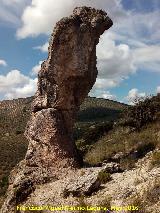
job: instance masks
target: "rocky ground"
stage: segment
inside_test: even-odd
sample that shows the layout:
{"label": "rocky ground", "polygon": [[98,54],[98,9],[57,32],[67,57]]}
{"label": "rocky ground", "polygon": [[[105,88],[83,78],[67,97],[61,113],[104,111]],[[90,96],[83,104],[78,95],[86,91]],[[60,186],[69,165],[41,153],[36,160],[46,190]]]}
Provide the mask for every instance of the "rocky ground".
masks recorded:
{"label": "rocky ground", "polygon": [[[90,208],[90,212],[94,212],[96,211],[91,211],[91,207],[97,206],[101,207],[101,211],[96,212],[106,212],[105,207],[113,211],[109,212],[130,212],[125,209],[121,209],[126,207],[131,208],[137,207],[139,209],[131,212],[136,212],[149,213],[149,212],[156,213],[160,212],[160,168],[156,167],[151,167],[150,162],[152,158],[153,152],[149,152],[144,158],[138,161],[135,168],[131,170],[122,172],[119,167],[117,163],[109,163],[105,164],[101,167],[84,168],[70,172],[60,180],[52,181],[48,183],[36,186],[35,190],[29,196],[25,202],[21,203],[20,207],[24,206],[27,207],[45,207],[43,206],[58,207],[66,206],[73,207],[81,207]],[[98,173],[102,172],[108,174],[108,172],[112,173],[110,177],[105,181],[105,175],[101,179]],[[39,212],[52,212],[49,210],[42,210]],[[68,212],[66,209],[61,212]],[[85,212],[82,208],[80,212]],[[72,210],[69,212],[78,212],[73,210]]]}

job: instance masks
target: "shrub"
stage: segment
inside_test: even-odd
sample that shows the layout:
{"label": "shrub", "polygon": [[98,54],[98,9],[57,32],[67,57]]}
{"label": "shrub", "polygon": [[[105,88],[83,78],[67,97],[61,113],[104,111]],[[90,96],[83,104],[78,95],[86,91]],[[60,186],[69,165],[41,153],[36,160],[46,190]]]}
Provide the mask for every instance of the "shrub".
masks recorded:
{"label": "shrub", "polygon": [[87,130],[83,133],[82,138],[78,139],[76,142],[76,144],[79,150],[83,152],[81,153],[84,154],[89,151],[92,147],[93,144],[97,142],[97,140],[99,140],[102,136],[113,128],[113,123],[111,122],[104,122],[100,123],[92,125],[86,129]]}
{"label": "shrub", "polygon": [[3,176],[0,182],[0,196],[4,196],[5,193],[7,189],[8,185],[8,176]]}
{"label": "shrub", "polygon": [[21,134],[25,131],[21,129],[23,128],[17,127],[15,133],[17,135]]}
{"label": "shrub", "polygon": [[127,128],[118,128],[109,132],[108,134],[99,139],[85,155],[84,161],[88,164],[95,166],[101,165],[104,160],[111,161],[116,154],[121,153],[122,153],[121,157],[119,159],[115,160],[121,164],[123,169],[129,169],[133,168],[138,159],[142,158],[144,156],[150,151],[154,150],[158,146],[159,142],[157,131],[158,130],[158,126],[155,122],[155,124],[150,125],[149,124],[147,128],[143,128],[141,131],[137,131],[129,133],[125,130]]}
{"label": "shrub", "polygon": [[0,185],[2,188],[8,186],[8,176],[4,176],[1,181],[0,184]]}
{"label": "shrub", "polygon": [[83,136],[83,138],[86,142],[86,144],[93,144],[95,142],[102,136],[113,128],[113,123],[111,122],[103,122],[101,123],[100,123],[96,125],[92,126],[88,129]]}
{"label": "shrub", "polygon": [[98,178],[101,183],[104,184],[110,181],[111,179],[111,174],[104,171],[100,171],[98,175]]}
{"label": "shrub", "polygon": [[123,121],[120,122],[123,123],[123,125],[128,125],[136,127],[138,129],[139,129],[146,124],[156,120],[159,119],[160,107],[160,94],[159,94],[156,96],[148,97],[144,99],[145,98],[140,98],[136,100],[136,104],[133,106],[127,108],[123,114]]}
{"label": "shrub", "polygon": [[160,166],[160,151],[157,151],[153,153],[151,163],[151,167],[156,166]]}
{"label": "shrub", "polygon": [[100,213],[105,213],[109,210],[111,209],[111,197],[105,197],[105,199],[104,199],[100,202],[98,206],[100,206],[102,210],[101,209]]}
{"label": "shrub", "polygon": [[86,210],[81,210],[78,212],[83,213],[87,213],[88,212],[87,209],[88,204],[86,203],[84,195],[80,195],[82,196],[78,197],[78,201],[77,199],[78,203],[77,207],[78,205],[78,207],[82,207]]}

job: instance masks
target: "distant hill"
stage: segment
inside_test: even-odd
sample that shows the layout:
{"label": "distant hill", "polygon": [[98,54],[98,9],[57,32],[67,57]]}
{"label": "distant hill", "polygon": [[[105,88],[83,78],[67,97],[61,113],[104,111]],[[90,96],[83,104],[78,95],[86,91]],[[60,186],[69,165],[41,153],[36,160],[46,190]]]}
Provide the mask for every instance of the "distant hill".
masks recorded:
{"label": "distant hill", "polygon": [[[7,133],[11,134],[14,131],[19,134],[23,132],[30,115],[30,108],[33,97],[28,97],[30,98],[22,98],[18,99],[1,101],[0,104],[0,134]],[[110,100],[99,98],[97,98],[87,97],[83,103],[80,107],[80,111],[78,114],[77,122],[92,122],[108,120],[116,120],[123,109],[127,107],[125,104]]]}
{"label": "distant hill", "polygon": [[87,121],[91,122],[102,121],[107,121],[116,120],[119,116],[120,112],[127,107],[127,105],[116,101],[100,98],[88,97],[88,99],[87,97],[81,106],[78,114],[78,118],[77,121],[81,122],[87,122]]}

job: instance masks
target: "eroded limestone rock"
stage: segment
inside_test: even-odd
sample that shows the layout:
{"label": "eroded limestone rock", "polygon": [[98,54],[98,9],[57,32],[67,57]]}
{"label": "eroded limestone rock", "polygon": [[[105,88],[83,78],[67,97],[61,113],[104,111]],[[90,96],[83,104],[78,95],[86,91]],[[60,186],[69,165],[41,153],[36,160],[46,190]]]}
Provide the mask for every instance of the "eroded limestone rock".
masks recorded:
{"label": "eroded limestone rock", "polygon": [[96,45],[98,44],[100,35],[112,26],[112,22],[111,20],[104,11],[86,7],[74,8],[73,14],[67,18],[64,18],[57,23],[50,39],[48,59],[42,63],[41,69],[38,74],[38,87],[32,106],[32,111],[33,111],[31,119],[27,126],[25,134],[30,142],[26,156],[27,166],[45,166],[58,168],[69,167],[79,167],[82,163],[72,138],[73,128],[76,115],[80,105],[95,83],[97,75],[96,60]]}

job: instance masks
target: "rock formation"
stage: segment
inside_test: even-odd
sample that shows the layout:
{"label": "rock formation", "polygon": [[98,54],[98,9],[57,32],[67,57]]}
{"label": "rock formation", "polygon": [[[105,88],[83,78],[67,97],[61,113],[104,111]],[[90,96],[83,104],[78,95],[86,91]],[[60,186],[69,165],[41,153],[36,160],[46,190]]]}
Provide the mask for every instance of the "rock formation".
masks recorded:
{"label": "rock formation", "polygon": [[[49,181],[54,181],[65,177],[66,167],[69,175],[73,168],[77,168],[82,165],[82,161],[75,146],[72,135],[75,118],[80,105],[95,83],[97,75],[96,60],[96,45],[98,44],[100,35],[112,26],[112,21],[104,11],[86,7],[74,8],[73,14],[67,18],[63,18],[57,23],[51,36],[49,47],[48,59],[42,63],[41,68],[38,74],[38,88],[32,106],[32,111],[31,118],[26,127],[25,135],[29,141],[29,146],[24,160],[20,162],[18,166],[11,172],[10,179],[10,183],[5,202],[1,210],[2,213],[15,212],[15,207],[26,200],[28,196],[36,189],[36,184],[45,183]],[[94,180],[83,180],[78,184],[85,183],[89,190],[92,188],[92,184],[97,187],[97,179],[95,175]],[[61,171],[61,176],[57,175]]]}
{"label": "rock formation", "polygon": [[97,75],[96,60],[96,45],[98,44],[100,35],[112,26],[112,22],[111,20],[104,11],[81,6],[80,8],[75,8],[72,15],[67,18],[64,18],[57,23],[50,40],[48,59],[42,63],[41,69],[38,74],[38,89],[35,95],[32,107],[32,115],[27,127],[25,134],[30,142],[26,157],[27,166],[50,167],[54,167],[54,169],[69,167],[79,167],[83,163],[79,156],[72,137],[74,121],[80,105],[95,83]]}

